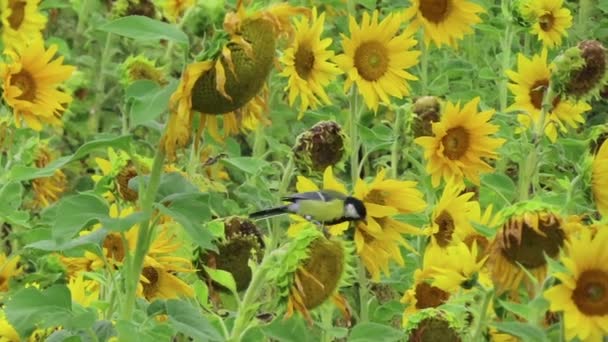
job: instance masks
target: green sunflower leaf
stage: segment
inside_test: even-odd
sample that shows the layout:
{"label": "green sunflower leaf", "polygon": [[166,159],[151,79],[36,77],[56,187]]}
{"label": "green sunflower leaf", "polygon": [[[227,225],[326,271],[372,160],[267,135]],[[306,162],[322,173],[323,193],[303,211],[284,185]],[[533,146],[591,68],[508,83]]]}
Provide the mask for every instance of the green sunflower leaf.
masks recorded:
{"label": "green sunflower leaf", "polygon": [[143,16],[127,16],[116,19],[99,27],[99,30],[142,41],[166,39],[180,44],[187,45],[189,44],[188,36],[176,26]]}
{"label": "green sunflower leaf", "polygon": [[367,342],[378,341],[378,337],[382,335],[382,341],[396,341],[404,337],[404,332],[396,329],[389,326],[371,322],[367,322],[356,325],[352,330],[348,340],[350,342]]}
{"label": "green sunflower leaf", "polygon": [[211,268],[206,266],[203,266],[206,272],[210,277],[214,281],[226,288],[232,293],[236,295],[237,294],[236,285],[233,275],[229,272],[223,270]]}
{"label": "green sunflower leaf", "polygon": [[224,341],[225,339],[198,309],[189,303],[184,301],[176,300],[167,300],[165,304],[166,312],[169,317],[169,322],[172,327],[188,336],[190,336],[196,340],[205,341]]}
{"label": "green sunflower leaf", "polygon": [[528,323],[518,322],[499,322],[491,324],[499,331],[507,333],[520,338],[525,342],[532,341],[539,342],[543,342],[548,341],[547,337],[544,331],[538,327],[532,325]]}

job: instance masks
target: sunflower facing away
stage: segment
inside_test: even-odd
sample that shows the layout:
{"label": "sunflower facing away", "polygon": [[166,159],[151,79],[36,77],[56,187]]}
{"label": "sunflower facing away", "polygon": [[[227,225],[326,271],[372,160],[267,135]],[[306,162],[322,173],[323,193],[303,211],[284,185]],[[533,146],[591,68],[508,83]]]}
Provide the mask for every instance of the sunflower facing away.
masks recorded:
{"label": "sunflower facing away", "polygon": [[416,29],[422,25],[424,33],[424,38],[427,45],[432,41],[436,46],[447,45],[455,47],[458,41],[463,38],[465,34],[469,34],[473,32],[472,25],[482,22],[477,14],[485,12],[483,8],[472,2],[464,0],[413,0],[410,7],[404,13],[405,20],[408,20],[413,17],[413,25]]}
{"label": "sunflower facing away", "polygon": [[52,60],[57,50],[57,46],[53,45],[46,51],[41,40],[37,40],[26,46],[22,45],[16,53],[8,53],[13,62],[7,63],[0,63],[0,76],[2,80],[3,96],[6,103],[13,109],[16,125],[21,126],[21,120],[26,122],[28,126],[36,130],[41,130],[43,123],[56,126],[61,125],[61,116],[72,99],[70,95],[58,89],[59,85],[70,77],[76,67],[63,64],[63,56]]}
{"label": "sunflower facing away", "polygon": [[14,49],[25,42],[36,41],[42,41],[41,31],[45,27],[47,20],[43,14],[39,12],[38,7],[41,0],[0,0],[0,8],[2,39],[5,48]]}
{"label": "sunflower facing away", "polygon": [[285,66],[280,75],[289,78],[287,86],[285,90],[289,90],[289,103],[291,107],[299,96],[301,113],[310,107],[314,109],[320,104],[330,104],[330,100],[324,89],[340,71],[335,64],[330,61],[334,56],[333,51],[327,49],[332,42],[331,38],[321,39],[325,18],[325,12],[318,16],[316,6],[312,12],[312,20],[304,17],[300,20],[295,20],[296,35],[291,47],[287,49],[279,60]]}
{"label": "sunflower facing away", "polygon": [[432,178],[432,186],[437,187],[442,179],[447,180],[451,178],[457,182],[462,182],[465,177],[477,185],[480,181],[480,173],[490,172],[494,169],[483,160],[498,159],[498,155],[496,151],[505,141],[504,139],[489,137],[498,131],[498,126],[489,122],[494,113],[493,109],[480,112],[476,111],[481,98],[478,97],[465,104],[461,109],[460,102],[455,105],[449,102],[446,105],[440,121],[432,124],[433,136],[416,138],[415,142],[424,148],[424,155],[427,162],[426,169]]}
{"label": "sunflower facing away", "polygon": [[357,221],[354,239],[357,252],[361,258],[366,268],[371,274],[374,281],[379,281],[381,272],[389,273],[388,265],[390,260],[396,261],[399,265],[403,265],[404,261],[400,250],[400,246],[413,249],[401,234],[422,234],[421,230],[408,224],[395,220],[392,216],[398,214],[408,214],[422,211],[427,207],[422,194],[416,187],[417,183],[413,181],[402,181],[391,179],[385,179],[385,170],[381,170],[370,184],[360,179],[356,182],[354,196],[362,200],[367,210],[367,223]]}
{"label": "sunflower facing away", "polygon": [[555,276],[561,283],[545,291],[544,297],[550,301],[550,311],[564,311],[565,333],[566,339],[571,340],[577,337],[583,341],[602,341],[602,337],[608,335],[608,254],[605,247],[608,243],[608,230],[601,228],[594,237],[590,230],[585,230],[566,243],[565,253],[561,260],[567,269],[567,273],[556,272]]}
{"label": "sunflower facing away", "polygon": [[[510,90],[515,96],[515,101],[507,110],[520,110],[527,113],[518,115],[518,121],[526,127],[536,126],[540,124],[543,99],[547,90],[551,76],[551,67],[547,62],[547,50],[544,48],[540,55],[534,55],[530,60],[522,54],[518,54],[518,60],[517,71],[509,70],[506,73],[509,78],[512,82],[508,86]],[[558,131],[567,132],[566,127],[576,128],[585,121],[583,113],[591,109],[589,105],[582,101],[574,102],[570,100],[563,99],[556,97],[553,101],[551,109],[546,117],[545,127],[544,132],[551,141],[556,142]]]}
{"label": "sunflower facing away", "polygon": [[531,32],[537,35],[539,40],[541,40],[544,46],[551,48],[561,45],[562,37],[567,35],[567,31],[572,25],[572,17],[570,11],[566,8],[562,8],[563,0],[536,0],[532,1],[528,1],[522,12],[524,16],[533,18],[533,22]]}
{"label": "sunflower facing away", "polygon": [[401,98],[409,94],[409,88],[408,81],[417,80],[415,76],[404,70],[417,64],[420,51],[409,50],[416,45],[416,40],[412,38],[414,31],[408,28],[398,35],[399,28],[403,22],[399,15],[390,14],[378,24],[378,11],[374,11],[371,18],[368,13],[364,13],[360,27],[352,16],[349,19],[350,38],[342,35],[342,45],[345,53],[335,57],[335,61],[347,76],[344,86],[346,92],[355,84],[363,97],[367,107],[376,111],[380,102],[387,104],[391,103],[389,97]]}
{"label": "sunflower facing away", "polygon": [[598,210],[602,216],[608,216],[608,194],[605,189],[608,187],[608,144],[604,141],[593,161],[592,172],[592,189],[595,202]]}

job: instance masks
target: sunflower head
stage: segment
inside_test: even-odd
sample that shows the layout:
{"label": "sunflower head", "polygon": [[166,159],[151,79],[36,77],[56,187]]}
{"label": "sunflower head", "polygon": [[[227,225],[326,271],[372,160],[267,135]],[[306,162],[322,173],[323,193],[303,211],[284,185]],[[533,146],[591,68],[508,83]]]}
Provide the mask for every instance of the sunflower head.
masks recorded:
{"label": "sunflower head", "polygon": [[157,14],[156,8],[154,4],[151,0],[117,0],[112,3],[112,7],[111,12],[114,17],[121,17],[135,15],[145,16],[151,18],[156,18]]}
{"label": "sunflower head", "polygon": [[138,197],[138,191],[129,188],[129,181],[138,175],[135,165],[130,161],[129,161],[127,165],[122,168],[119,172],[116,177],[116,182],[118,191],[121,196],[124,200],[129,202],[133,202],[137,201]]}
{"label": "sunflower head", "polygon": [[125,86],[139,80],[149,80],[161,85],[165,85],[167,82],[163,71],[155,66],[155,62],[142,55],[135,56],[129,56],[121,65],[122,76],[121,81]]}
{"label": "sunflower head", "polygon": [[[238,292],[247,288],[251,280],[251,270],[249,267],[249,260],[259,261],[263,253],[264,245],[261,233],[252,221],[237,217],[232,217],[224,220],[224,227],[225,239],[217,244],[218,252],[210,251],[204,251],[199,248],[195,252],[195,258],[194,262],[199,270],[198,273],[201,278],[208,281],[210,280],[202,265],[222,270],[229,272],[234,276]],[[221,285],[214,283],[214,287],[221,290],[225,290]]]}
{"label": "sunflower head", "polygon": [[547,266],[545,255],[551,258],[557,257],[566,240],[566,234],[561,217],[548,209],[537,208],[532,210],[521,207],[506,215],[507,219],[497,234],[492,243],[489,259],[493,280],[500,291],[517,289],[523,279],[527,279],[522,267],[536,277],[539,282],[546,276]]}
{"label": "sunflower head", "polygon": [[429,308],[436,308],[448,301],[450,297],[450,293],[432,285],[430,282],[423,279],[417,279],[410,289],[405,292],[401,300],[401,302],[408,305],[403,315],[410,315],[421,310]]}
{"label": "sunflower head", "polygon": [[39,10],[39,1],[13,0],[4,0],[0,2],[0,28],[2,32],[2,42],[6,50],[14,49],[26,42],[33,40],[42,40],[42,36],[41,32],[46,25],[47,19]]}
{"label": "sunflower head", "polygon": [[336,165],[342,158],[344,154],[345,136],[340,125],[334,121],[323,121],[318,123],[297,137],[293,150],[295,161],[298,169],[305,173],[320,172],[326,169],[327,167]]}
{"label": "sunflower head", "polygon": [[593,197],[597,208],[601,215],[604,216],[608,215],[608,195],[605,190],[605,187],[608,186],[608,144],[605,140],[599,148],[598,152],[594,157],[592,163],[592,173],[591,180]]}
{"label": "sunflower head", "polygon": [[447,311],[433,308],[428,308],[411,315],[404,315],[403,319],[403,323],[408,341],[413,342],[439,341],[454,342],[461,342],[463,333],[462,324],[459,323],[454,315]]}
{"label": "sunflower head", "polygon": [[594,40],[586,40],[579,43],[578,46],[568,49],[560,56],[555,61],[555,71],[553,77],[558,88],[564,95],[576,99],[581,99],[588,98],[592,96],[598,97],[601,89],[608,84],[608,55],[606,49],[601,42]]}
{"label": "sunflower head", "polygon": [[432,124],[439,121],[440,109],[440,104],[437,98],[433,96],[422,96],[415,101],[413,111],[415,115],[412,129],[415,137],[426,136],[432,136]]}
{"label": "sunflower head", "polygon": [[[59,169],[54,172],[53,176],[37,178],[32,181],[32,187],[34,196],[32,200],[33,207],[41,209],[47,207],[58,200],[61,195],[66,191],[68,184],[66,175]],[[51,151],[46,143],[41,143],[36,153],[34,161],[37,168],[44,168],[57,157]]]}

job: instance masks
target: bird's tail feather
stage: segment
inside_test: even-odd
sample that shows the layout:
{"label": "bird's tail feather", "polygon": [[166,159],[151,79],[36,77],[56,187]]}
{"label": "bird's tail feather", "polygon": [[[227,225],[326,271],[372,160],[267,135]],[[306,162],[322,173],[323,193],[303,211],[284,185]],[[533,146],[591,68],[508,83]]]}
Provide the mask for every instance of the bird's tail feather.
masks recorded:
{"label": "bird's tail feather", "polygon": [[288,212],[288,205],[283,205],[285,206],[281,206],[273,208],[263,210],[252,213],[249,216],[249,218],[254,219],[258,219],[270,217],[279,215],[284,214]]}

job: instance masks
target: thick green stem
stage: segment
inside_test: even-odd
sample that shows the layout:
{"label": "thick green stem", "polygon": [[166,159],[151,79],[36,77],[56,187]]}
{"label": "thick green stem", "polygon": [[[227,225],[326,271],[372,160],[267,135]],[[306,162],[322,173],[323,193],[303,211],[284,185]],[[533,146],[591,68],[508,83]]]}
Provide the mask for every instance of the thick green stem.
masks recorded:
{"label": "thick green stem", "polygon": [[511,65],[511,48],[514,35],[514,31],[512,30],[511,21],[509,20],[506,24],[505,33],[501,45],[501,74],[499,80],[499,109],[501,113],[504,113],[507,107],[508,91],[508,79],[506,75],[507,70],[509,70]]}
{"label": "thick green stem", "polygon": [[366,270],[364,264],[360,260],[358,267],[358,280],[359,286],[358,290],[360,307],[358,323],[363,323],[369,321],[369,291],[368,286],[369,282],[367,277]]}
{"label": "thick green stem", "polygon": [[288,161],[287,165],[284,170],[279,187],[278,191],[278,195],[281,197],[285,195],[286,193],[292,178],[293,178],[293,174],[295,170],[295,163],[293,154],[291,154]]}
{"label": "thick green stem", "polygon": [[95,89],[95,97],[90,111],[89,124],[89,130],[94,133],[98,133],[101,114],[101,107],[103,104],[105,97],[105,78],[107,65],[109,61],[113,35],[112,33],[107,33],[105,42],[100,61],[99,72]]}
{"label": "thick green stem", "polygon": [[395,113],[395,120],[393,128],[393,144],[391,150],[391,178],[396,179],[398,175],[398,168],[400,156],[400,149],[403,147],[400,143],[401,139],[401,131],[403,124],[403,117],[406,113],[401,110],[397,110]]}
{"label": "thick green stem", "polygon": [[351,146],[350,166],[351,170],[351,179],[353,187],[359,177],[358,171],[359,169],[359,141],[358,132],[359,110],[358,106],[359,96],[357,92],[356,86],[351,87],[350,102],[349,125],[349,134]]}
{"label": "thick green stem", "polygon": [[148,218],[140,227],[138,234],[137,245],[133,256],[128,264],[126,282],[126,299],[123,309],[122,318],[126,320],[131,320],[135,307],[137,291],[137,287],[143,267],[145,257],[149,249],[153,235],[154,228],[154,224],[151,220],[153,212],[153,205],[159,187],[165,156],[164,149],[158,148],[155,155],[148,183],[140,200],[140,206],[142,211]]}
{"label": "thick green stem", "polygon": [[576,26],[578,32],[579,38],[583,39],[589,35],[587,31],[588,27],[588,23],[591,19],[591,14],[594,8],[594,0],[579,0],[578,22]]}
{"label": "thick green stem", "polygon": [[483,299],[480,308],[479,316],[471,341],[481,341],[483,334],[485,326],[485,322],[489,306],[493,297],[494,293],[494,289],[486,290],[488,289],[483,288]]}
{"label": "thick green stem", "polygon": [[420,73],[421,95],[427,95],[428,89],[428,58],[429,48],[424,41],[424,33],[421,29],[421,34],[419,40],[419,44],[421,52],[420,63],[421,71],[420,69]]}
{"label": "thick green stem", "polygon": [[261,158],[262,156],[266,151],[265,152],[266,148],[265,130],[265,126],[261,123],[257,125],[257,126],[254,133],[254,138],[253,151],[252,153],[254,158]]}

